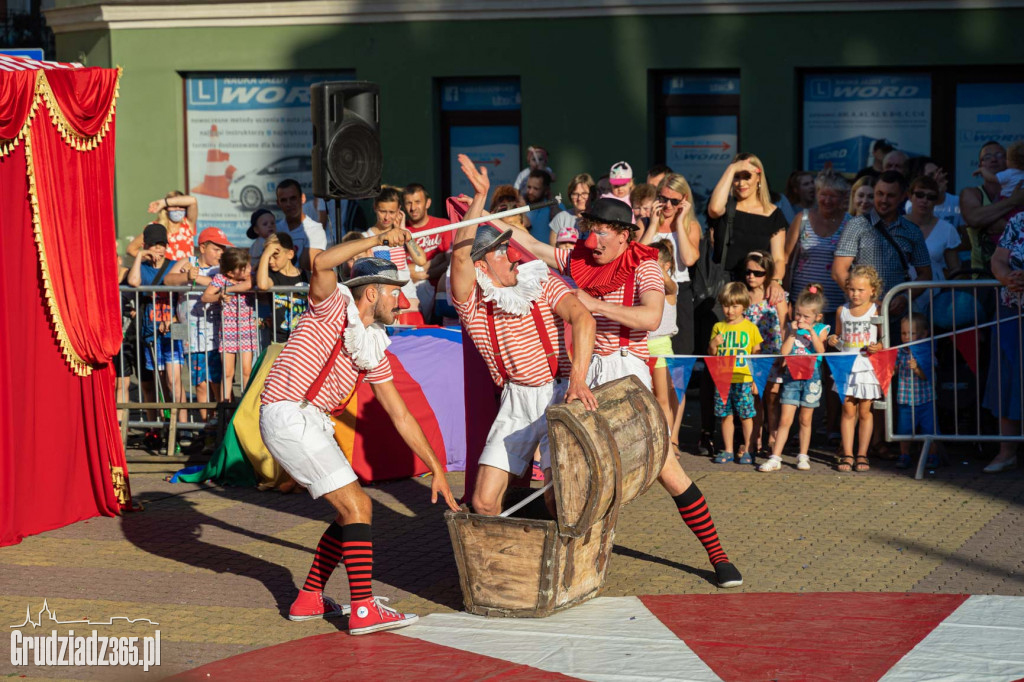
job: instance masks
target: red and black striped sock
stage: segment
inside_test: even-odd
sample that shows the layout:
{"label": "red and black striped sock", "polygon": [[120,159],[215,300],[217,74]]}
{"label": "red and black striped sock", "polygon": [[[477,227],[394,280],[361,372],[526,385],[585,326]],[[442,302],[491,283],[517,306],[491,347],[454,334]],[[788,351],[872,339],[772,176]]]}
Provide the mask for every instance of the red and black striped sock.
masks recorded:
{"label": "red and black striped sock", "polygon": [[343,526],[342,555],[348,575],[351,603],[373,598],[372,587],[373,548],[370,524],[350,524]]}
{"label": "red and black striped sock", "polygon": [[694,482],[687,490],[673,498],[682,519],[702,544],[707,552],[712,565],[728,561],[728,557],[722,548],[717,531],[704,497]]}
{"label": "red and black striped sock", "polygon": [[309,591],[323,591],[326,583],[342,557],[342,549],[343,527],[336,522],[332,522],[322,536],[316,550],[310,570],[302,589]]}

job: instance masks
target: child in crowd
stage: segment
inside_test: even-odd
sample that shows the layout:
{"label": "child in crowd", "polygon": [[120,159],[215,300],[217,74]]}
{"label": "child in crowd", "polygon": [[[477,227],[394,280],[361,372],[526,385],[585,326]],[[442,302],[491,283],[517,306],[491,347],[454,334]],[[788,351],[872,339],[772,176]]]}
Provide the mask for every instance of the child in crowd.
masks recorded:
{"label": "child in crowd", "polygon": [[[141,296],[141,325],[145,369],[159,374],[166,397],[175,402],[184,402],[181,368],[183,361],[183,350],[181,342],[171,339],[170,328],[173,321],[173,313],[169,293],[152,293]],[[151,223],[143,229],[143,248],[137,252],[127,277],[127,283],[132,287],[166,285],[164,278],[173,264],[166,256],[168,241],[166,228],[161,223]],[[151,430],[144,437],[145,445],[154,449],[160,446],[161,436],[159,431]],[[155,383],[144,382],[142,386],[144,401],[155,402]],[[187,411],[183,409],[178,411],[178,422],[187,421]],[[151,421],[156,421],[156,410],[147,410],[147,418]]]}
{"label": "child in crowd", "polygon": [[241,356],[241,384],[243,392],[248,381],[252,366],[253,354],[258,348],[255,308],[255,295],[251,292],[251,266],[248,252],[240,248],[225,249],[221,259],[220,272],[214,276],[201,299],[204,303],[221,303],[221,324],[220,347],[223,359],[224,392],[223,397],[226,402],[232,402],[236,354]]}
{"label": "child in crowd", "polygon": [[250,259],[253,261],[261,257],[267,240],[272,235],[276,233],[276,219],[273,213],[267,209],[258,209],[251,214],[250,221],[250,226],[247,231],[246,236],[253,241],[249,249]]}
{"label": "child in crowd", "polygon": [[814,283],[808,286],[798,297],[794,308],[793,319],[787,327],[787,334],[780,351],[784,355],[806,355],[817,354],[812,376],[806,379],[794,379],[788,367],[782,370],[783,381],[780,400],[781,406],[779,422],[771,457],[759,467],[759,471],[768,472],[780,470],[782,462],[781,456],[789,435],[792,424],[799,408],[799,451],[796,468],[803,471],[810,470],[809,449],[812,432],[813,411],[819,406],[822,395],[821,356],[825,351],[825,343],[831,327],[821,322],[826,301],[821,284]]}
{"label": "child in crowd", "polygon": [[[974,175],[981,175],[984,180],[985,191],[991,195],[998,195],[1000,199],[1009,198],[1018,187],[1024,185],[1024,140],[1018,140],[1008,145],[1006,152],[1006,169],[997,173],[993,173],[986,169],[980,168],[974,171]],[[1018,206],[1005,216],[1006,221],[1024,209]]]}
{"label": "child in crowd", "polygon": [[[172,268],[165,281],[170,285],[188,285],[193,290],[181,297],[178,307],[178,318],[188,325],[188,349],[191,380],[196,389],[196,400],[201,402],[217,401],[221,400],[222,363],[219,350],[221,310],[219,305],[203,303],[201,290],[195,290],[197,286],[208,287],[218,271],[224,249],[234,247],[221,229],[209,226],[200,233],[198,255],[179,260]],[[208,414],[206,410],[200,410],[201,419],[206,422]]]}
{"label": "child in crowd", "polygon": [[[872,402],[882,397],[881,387],[871,364],[865,355],[874,354],[881,350],[878,327],[871,319],[880,313],[876,301],[883,284],[878,273],[872,266],[858,265],[852,268],[846,282],[847,304],[837,309],[835,334],[829,336],[829,344],[843,352],[859,352],[845,386],[836,385],[836,391],[845,396],[841,421],[842,456],[837,467],[838,471],[847,472],[851,471],[864,472],[870,469],[867,455],[873,429]],[[858,429],[858,455],[853,458],[854,428]]]}
{"label": "child in crowd", "polygon": [[[773,307],[766,296],[767,284],[773,280],[775,272],[774,258],[766,250],[750,251],[745,260],[745,282],[750,298],[750,304],[744,312],[744,317],[757,326],[763,340],[760,352],[764,354],[779,354],[782,343],[782,329],[785,325],[788,312],[788,297]],[[754,432],[752,444],[756,453],[763,449],[771,451],[778,419],[778,393],[782,378],[780,361],[775,363],[766,383],[764,397],[754,403],[758,411],[754,419]],[[762,432],[767,422],[768,441],[767,448],[762,448]]]}
{"label": "child in crowd", "polygon": [[716,323],[713,328],[708,353],[713,356],[736,356],[729,394],[723,397],[716,388],[715,399],[715,416],[723,418],[721,426],[725,450],[719,452],[714,458],[714,463],[725,463],[733,461],[735,455],[729,450],[733,447],[735,432],[733,414],[740,419],[743,438],[743,451],[736,460],[740,464],[753,464],[750,448],[754,417],[756,413],[751,373],[745,357],[758,352],[763,341],[758,327],[744,318],[744,311],[750,306],[750,297],[746,287],[739,282],[731,282],[724,287],[718,297],[726,321]]}
{"label": "child in crowd", "polygon": [[[673,354],[671,340],[678,330],[676,324],[676,309],[678,286],[673,278],[675,258],[674,250],[671,240],[662,240],[652,245],[658,250],[658,263],[662,270],[665,289],[665,298],[663,314],[659,328],[649,333],[648,346],[652,359],[656,359],[652,372],[653,392],[664,413],[673,439],[678,430],[671,430],[675,420],[677,400],[670,380],[666,361],[663,356]],[[678,446],[674,441],[673,445]]]}
{"label": "child in crowd", "polygon": [[[256,285],[259,290],[266,291],[275,286],[289,286],[308,285],[309,280],[308,273],[294,265],[295,249],[291,236],[284,232],[272,235],[268,238],[259,262],[256,275]],[[268,329],[273,328],[272,338],[274,342],[285,343],[306,308],[306,294],[286,293],[272,293],[265,310],[261,315],[261,321]]]}
{"label": "child in crowd", "polygon": [[[915,354],[910,346],[898,349],[896,366],[898,383],[896,397],[896,433],[904,435],[922,434],[931,435],[936,433],[933,410],[933,392],[931,379],[932,363],[926,361],[924,366],[918,361],[919,357],[932,358],[930,344],[924,343],[914,347],[924,350]],[[901,321],[901,343],[906,344],[928,338],[929,325],[926,317],[915,313],[912,318],[904,317]],[[897,463],[897,468],[907,468],[911,466],[910,441],[901,441],[900,453]],[[930,468],[938,467],[938,454],[933,450],[927,454],[926,465]]]}

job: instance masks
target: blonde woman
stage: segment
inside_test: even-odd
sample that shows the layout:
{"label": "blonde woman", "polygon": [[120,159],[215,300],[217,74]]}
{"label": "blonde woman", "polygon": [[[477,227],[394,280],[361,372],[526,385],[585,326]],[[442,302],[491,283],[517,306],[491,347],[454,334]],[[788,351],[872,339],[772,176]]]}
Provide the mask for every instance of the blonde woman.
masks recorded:
{"label": "blonde woman", "polygon": [[848,213],[850,217],[854,217],[869,214],[874,207],[874,188],[877,178],[873,176],[867,175],[856,180],[850,190],[849,199]]}
{"label": "blonde woman", "polygon": [[[677,331],[671,338],[672,353],[680,355],[692,355],[694,350],[694,313],[692,289],[688,268],[698,260],[701,229],[694,213],[692,191],[684,176],[670,172],[662,179],[657,188],[649,222],[640,240],[641,244],[656,244],[661,241],[671,241],[673,258],[672,279],[676,283],[675,324]],[[672,420],[671,439],[674,445],[678,445],[678,433],[685,405],[685,398],[679,402]]]}
{"label": "blonde woman", "polygon": [[[168,240],[166,256],[174,262],[194,255],[195,228],[198,218],[198,202],[196,198],[176,190],[168,193],[162,198],[149,203],[147,212],[158,215],[153,221],[166,227]],[[134,238],[127,248],[127,253],[133,257],[143,247],[143,237],[141,234]]]}
{"label": "blonde woman", "polygon": [[[745,262],[747,254],[756,251],[768,251],[776,265],[772,281],[766,284],[765,295],[772,306],[785,300],[785,293],[781,284],[786,271],[785,242],[788,225],[782,210],[771,202],[767,180],[762,161],[754,154],[742,153],[736,155],[715,186],[708,203],[708,237],[714,250],[714,258],[730,275],[733,282],[744,283],[746,274]],[[701,374],[701,434],[700,447],[712,456],[716,451],[711,439],[715,429],[713,396],[714,392],[709,373]],[[697,330],[695,340],[696,348],[706,348],[710,342],[712,328],[720,319],[714,308],[715,299],[711,298],[704,302],[695,313]],[[724,236],[728,222],[729,205],[733,201],[735,208],[726,261],[722,262]],[[733,443],[724,443],[725,451],[732,452]]]}

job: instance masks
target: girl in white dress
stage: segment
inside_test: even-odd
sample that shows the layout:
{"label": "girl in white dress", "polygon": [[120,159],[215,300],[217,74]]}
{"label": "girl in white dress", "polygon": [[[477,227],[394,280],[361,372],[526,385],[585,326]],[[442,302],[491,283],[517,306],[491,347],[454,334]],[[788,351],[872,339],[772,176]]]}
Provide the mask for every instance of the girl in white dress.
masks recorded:
{"label": "girl in white dress", "polygon": [[[873,401],[882,397],[882,390],[867,356],[881,351],[879,327],[870,320],[879,314],[877,300],[882,284],[880,276],[872,266],[858,265],[851,269],[845,288],[848,302],[837,310],[836,333],[829,337],[829,344],[843,352],[859,352],[845,386],[836,385],[835,390],[845,397],[840,426],[843,454],[836,469],[845,472],[854,471],[863,472],[869,470],[868,453],[873,427],[871,408]],[[858,455],[853,457],[854,432],[857,427]]]}

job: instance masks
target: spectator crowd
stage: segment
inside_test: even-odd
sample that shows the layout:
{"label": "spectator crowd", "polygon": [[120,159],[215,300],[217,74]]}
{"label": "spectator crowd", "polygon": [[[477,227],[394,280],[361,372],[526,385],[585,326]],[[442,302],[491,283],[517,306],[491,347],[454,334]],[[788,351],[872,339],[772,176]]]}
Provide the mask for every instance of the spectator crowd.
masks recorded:
{"label": "spectator crowd", "polygon": [[[662,324],[649,336],[654,390],[677,448],[686,397],[674,390],[666,356],[736,356],[728,392],[720,392],[706,371],[693,380],[700,388],[700,432],[696,448],[716,462],[756,465],[763,472],[779,471],[794,422],[799,439],[795,469],[808,470],[813,414],[824,403],[823,436],[836,448],[839,471],[866,471],[872,458],[895,458],[899,467],[911,466],[909,444],[890,454],[875,403],[884,395],[870,358],[883,350],[882,305],[887,290],[908,281],[941,283],[921,295],[894,297],[889,310],[889,346],[927,340],[956,298],[941,282],[958,278],[996,279],[1003,285],[998,308],[987,311],[991,320],[1018,316],[1024,284],[1024,144],[983,143],[978,153],[978,184],[949,194],[947,173],[935,158],[909,156],[884,139],[872,144],[872,163],[850,179],[832,170],[794,172],[774,189],[758,156],[739,153],[725,169],[701,212],[686,177],[662,164],[639,176],[629,162],[620,160],[598,173],[567,174],[559,185],[547,150],[528,147],[525,167],[512,184],[492,188],[489,212],[545,203],[563,190],[563,199],[504,220],[557,249],[572,249],[582,239],[580,218],[597,198],[613,198],[628,205],[636,223],[635,239],[657,248],[666,294]],[[459,324],[447,287],[453,232],[423,237],[416,234],[446,224],[423,183],[385,188],[373,200],[372,222],[358,214],[339,230],[327,205],[305,196],[297,180],[283,180],[275,190],[280,219],[266,207],[251,213],[248,248],[235,245],[216,226],[200,229],[199,199],[174,191],[148,205],[154,220],[128,245],[121,273],[125,343],[117,359],[118,400],[125,403],[132,373],[137,375],[144,402],[153,402],[159,389],[166,402],[183,402],[188,385],[198,402],[232,401],[236,380],[244,388],[262,347],[286,341],[306,308],[302,288],[309,283],[310,252],[327,248],[338,234],[343,241],[405,229],[414,237],[400,246],[383,246],[361,255],[388,258],[409,281],[402,291],[410,303],[399,324]],[[977,372],[984,403],[1003,434],[1021,433],[1020,341],[1016,323],[977,336],[991,363]],[[901,346],[893,373],[897,433],[935,434],[935,359]],[[821,355],[832,352],[859,353],[842,385],[835,381]],[[757,354],[778,356],[762,392],[757,391],[746,357]],[[712,293],[695,286],[698,263],[714,263],[728,281]],[[984,470],[995,473],[1017,466],[1016,446],[1007,441]],[[781,357],[793,355],[818,356],[797,377]],[[160,429],[151,427],[144,442],[155,450],[161,443]],[[941,452],[931,451],[928,466],[938,466]],[[174,418],[185,423],[188,410],[178,409]],[[146,424],[156,423],[157,411],[149,411]]]}

